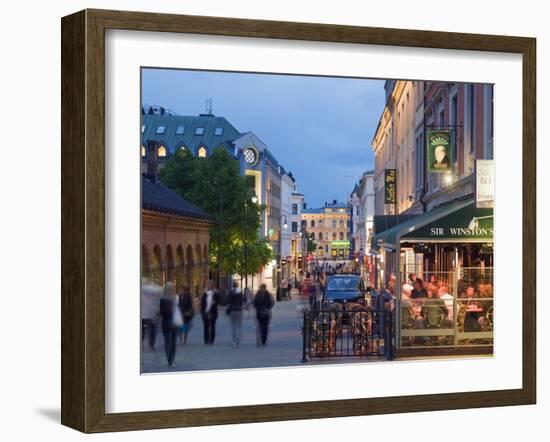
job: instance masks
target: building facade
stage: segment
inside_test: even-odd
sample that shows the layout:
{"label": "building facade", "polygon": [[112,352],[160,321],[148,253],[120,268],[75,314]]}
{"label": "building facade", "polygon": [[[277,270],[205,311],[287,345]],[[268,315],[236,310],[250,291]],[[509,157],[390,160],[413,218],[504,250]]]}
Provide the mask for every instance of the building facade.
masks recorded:
{"label": "building facade", "polygon": [[264,143],[252,132],[241,133],[226,119],[209,113],[196,116],[182,116],[160,106],[154,105],[144,105],[142,109],[141,122],[141,139],[142,173],[146,172],[148,159],[147,142],[150,140],[158,142],[156,154],[159,169],[163,167],[164,162],[179,150],[187,150],[197,157],[208,157],[217,148],[224,148],[239,164],[242,175],[248,177],[251,189],[265,209],[262,215],[260,237],[268,241],[273,253],[277,258],[267,265],[260,274],[253,279],[253,284],[266,283],[271,290],[275,288],[281,275],[283,257],[291,255],[292,239],[288,229],[291,210],[292,189],[295,187],[294,178],[289,175]]}
{"label": "building facade", "polygon": [[348,203],[341,203],[334,200],[330,203],[326,202],[324,207],[303,210],[301,216],[302,222],[308,234],[310,234],[316,245],[316,249],[313,253],[314,259],[319,262],[325,262],[330,265],[340,262],[349,261],[351,246],[350,217],[350,211]]}
{"label": "building facade", "polygon": [[[493,85],[486,84],[397,81],[385,82],[387,100],[371,145],[375,154],[375,221],[374,244],[377,251],[375,286],[393,291],[397,299],[398,346],[411,348],[426,345],[453,347],[471,344],[472,338],[492,352],[492,328],[469,330],[464,318],[468,316],[464,309],[466,288],[471,288],[483,306],[477,314],[492,325],[493,279],[493,214],[492,203],[488,206],[477,205],[475,196],[476,176],[475,171],[479,160],[491,164],[493,157]],[[410,323],[408,310],[401,310],[402,288],[410,273],[448,293],[452,298],[451,311],[463,313],[449,318],[444,328],[440,323],[438,332],[431,331],[433,339]],[[396,170],[395,185],[386,186],[385,177],[387,168]],[[387,197],[393,197],[394,201],[388,204]]]}
{"label": "building facade", "polygon": [[[149,161],[149,171],[142,176],[141,245],[142,252],[141,261],[142,277],[163,286],[169,281],[174,283],[177,291],[183,286],[188,286],[193,294],[197,294],[206,287],[206,283],[209,276],[209,245],[210,229],[214,222],[214,218],[160,183],[156,174],[156,166],[154,161]],[[148,146],[153,152],[159,146],[152,141]]]}

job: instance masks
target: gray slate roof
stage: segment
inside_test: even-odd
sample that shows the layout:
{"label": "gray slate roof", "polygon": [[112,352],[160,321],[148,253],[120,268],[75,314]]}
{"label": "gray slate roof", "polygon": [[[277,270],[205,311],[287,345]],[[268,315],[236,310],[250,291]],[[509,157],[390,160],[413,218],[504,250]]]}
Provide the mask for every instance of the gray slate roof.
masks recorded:
{"label": "gray slate roof", "polygon": [[159,182],[153,182],[143,175],[142,180],[142,209],[150,210],[161,213],[176,215],[212,221],[213,217],[209,215],[201,209],[188,201]]}
{"label": "gray slate roof", "polygon": [[[237,138],[241,135],[225,118],[216,116],[209,114],[202,114],[198,116],[185,116],[165,114],[159,115],[141,114],[141,125],[146,127],[141,135],[142,145],[146,146],[147,140],[156,140],[168,148],[169,154],[173,154],[176,150],[182,146],[190,150],[195,156],[200,146],[205,146],[209,156],[217,146],[224,146],[233,155],[233,148],[231,141]],[[204,128],[204,133],[201,135],[195,135],[195,130],[200,127]],[[157,130],[159,126],[164,126],[165,130],[163,134],[158,134]],[[184,134],[176,134],[177,128],[184,127]],[[222,128],[222,135],[215,135],[216,128]]]}

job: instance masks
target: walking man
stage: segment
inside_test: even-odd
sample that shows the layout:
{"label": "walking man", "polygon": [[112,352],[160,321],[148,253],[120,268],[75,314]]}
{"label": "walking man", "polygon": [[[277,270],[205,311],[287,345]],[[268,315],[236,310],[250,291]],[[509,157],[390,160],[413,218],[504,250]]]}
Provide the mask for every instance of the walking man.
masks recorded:
{"label": "walking man", "polygon": [[261,284],[260,288],[255,297],[254,301],[259,329],[260,342],[262,346],[266,345],[270,320],[271,318],[271,310],[274,305],[274,300],[271,294],[268,292],[265,284]]}

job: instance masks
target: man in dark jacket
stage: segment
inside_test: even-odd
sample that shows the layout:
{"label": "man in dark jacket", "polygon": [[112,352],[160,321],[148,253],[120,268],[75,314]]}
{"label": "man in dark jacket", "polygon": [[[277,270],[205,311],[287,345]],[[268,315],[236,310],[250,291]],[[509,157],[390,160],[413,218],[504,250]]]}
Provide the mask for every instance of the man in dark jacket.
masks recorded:
{"label": "man in dark jacket", "polygon": [[274,305],[274,301],[272,295],[268,292],[265,284],[261,284],[260,288],[255,297],[254,302],[254,306],[256,310],[261,345],[265,346],[267,341],[268,330],[271,317],[271,310]]}

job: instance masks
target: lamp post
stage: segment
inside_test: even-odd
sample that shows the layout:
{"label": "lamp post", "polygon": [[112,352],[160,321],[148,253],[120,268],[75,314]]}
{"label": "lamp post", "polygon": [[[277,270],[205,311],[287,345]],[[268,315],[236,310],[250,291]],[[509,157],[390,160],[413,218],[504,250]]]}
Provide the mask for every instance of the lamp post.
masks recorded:
{"label": "lamp post", "polygon": [[[285,214],[284,214],[280,216],[279,223],[279,227],[278,238],[279,242],[278,249],[279,254],[278,265],[278,269],[280,266],[281,270],[277,270],[277,289],[281,288],[280,287],[280,283],[282,268],[281,262],[282,260],[282,229],[283,229],[287,230],[288,226],[287,218]],[[283,224],[283,220],[284,218],[284,222]]]}
{"label": "lamp post", "polygon": [[302,270],[305,271],[306,265],[305,267],[305,262],[307,255],[307,234],[306,229],[302,226],[300,230],[299,234],[301,238],[301,242],[302,260]]}
{"label": "lamp post", "polygon": [[[248,202],[248,195],[245,201],[245,215],[244,220],[245,218],[244,241],[244,262],[245,282],[245,288],[249,287],[248,286],[248,255],[247,232],[247,222]],[[256,195],[254,193],[251,198],[252,204],[256,204],[258,200]]]}

